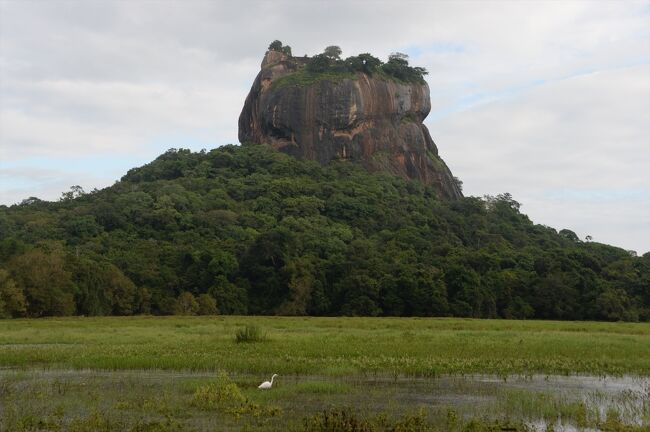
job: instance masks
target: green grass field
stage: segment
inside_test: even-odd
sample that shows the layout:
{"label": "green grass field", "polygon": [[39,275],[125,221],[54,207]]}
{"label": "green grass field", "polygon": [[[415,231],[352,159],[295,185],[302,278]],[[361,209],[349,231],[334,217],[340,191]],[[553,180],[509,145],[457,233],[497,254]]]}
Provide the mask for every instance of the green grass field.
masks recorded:
{"label": "green grass field", "polygon": [[[543,431],[561,424],[610,431],[650,431],[650,324],[409,318],[306,318],[220,316],[216,317],[137,317],[63,318],[0,321],[0,431],[65,430],[83,431],[260,430],[339,430],[343,431],[416,430],[454,431],[523,430],[539,424]],[[259,391],[256,385],[274,373],[281,374],[271,391]],[[238,332],[241,338],[262,339],[255,342],[236,342]],[[259,331],[241,332],[248,327]]]}
{"label": "green grass field", "polygon": [[[334,376],[379,374],[405,376],[434,376],[442,374],[575,374],[616,375],[627,374],[650,375],[650,324],[536,321],[394,318],[324,318],[242,317],[225,316],[221,317],[136,317],[68,318],[0,321],[0,366],[111,369],[225,370],[230,372],[270,374],[312,374]],[[267,336],[267,341],[256,343],[235,343],[236,330],[251,325],[258,326]]]}

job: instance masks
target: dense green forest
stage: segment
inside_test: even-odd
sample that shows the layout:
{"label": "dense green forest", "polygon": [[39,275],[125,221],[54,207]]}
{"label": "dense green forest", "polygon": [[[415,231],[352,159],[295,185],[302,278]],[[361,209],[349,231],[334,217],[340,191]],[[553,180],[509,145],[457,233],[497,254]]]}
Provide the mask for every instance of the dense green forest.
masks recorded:
{"label": "dense green forest", "polygon": [[0,206],[0,315],[11,316],[170,314],[235,314],[449,316],[587,320],[650,320],[650,253],[638,258],[622,249],[594,242],[581,242],[573,232],[533,224],[509,194],[447,202],[438,200],[431,188],[382,173],[371,173],[350,162],[335,162],[327,166],[295,159],[264,146],[249,144],[240,146],[228,145],[209,151],[169,150],[151,163],[131,170],[112,187],[87,193],[75,186],[56,203],[30,198],[15,206]]}

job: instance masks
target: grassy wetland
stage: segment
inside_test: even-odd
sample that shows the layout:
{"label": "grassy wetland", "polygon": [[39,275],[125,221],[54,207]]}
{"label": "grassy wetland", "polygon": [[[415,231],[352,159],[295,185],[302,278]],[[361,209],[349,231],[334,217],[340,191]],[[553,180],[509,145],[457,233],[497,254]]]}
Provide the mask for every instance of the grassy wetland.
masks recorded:
{"label": "grassy wetland", "polygon": [[[142,317],[68,318],[0,321],[0,430],[160,430],[434,430],[439,431],[504,430],[577,430],[650,431],[650,324],[405,318],[301,318],[221,316],[217,317]],[[275,373],[280,374],[270,391],[257,390],[257,385]]]}

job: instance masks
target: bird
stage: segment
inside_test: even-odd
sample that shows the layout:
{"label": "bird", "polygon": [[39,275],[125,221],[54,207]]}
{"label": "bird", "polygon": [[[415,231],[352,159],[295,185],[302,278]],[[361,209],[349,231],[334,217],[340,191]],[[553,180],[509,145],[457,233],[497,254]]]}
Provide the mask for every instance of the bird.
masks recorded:
{"label": "bird", "polygon": [[259,385],[258,388],[261,389],[269,389],[272,387],[274,378],[279,375],[275,374],[274,374],[271,379],[271,381],[266,381]]}

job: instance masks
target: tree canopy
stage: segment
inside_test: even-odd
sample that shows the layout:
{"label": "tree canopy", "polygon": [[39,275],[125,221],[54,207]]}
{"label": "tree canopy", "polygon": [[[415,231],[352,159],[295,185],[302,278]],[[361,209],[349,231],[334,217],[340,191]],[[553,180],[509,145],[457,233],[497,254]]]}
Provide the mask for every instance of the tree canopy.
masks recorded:
{"label": "tree canopy", "polygon": [[327,46],[323,53],[312,56],[308,61],[306,65],[306,71],[313,73],[350,73],[361,72],[369,75],[378,74],[385,78],[405,82],[409,82],[424,83],[424,76],[428,73],[425,68],[419,67],[410,67],[408,61],[408,55],[400,53],[394,53],[389,56],[388,62],[384,63],[379,59],[368,53],[363,53],[356,56],[351,56],[345,59],[341,59],[341,48],[337,46]]}
{"label": "tree canopy", "polygon": [[55,203],[32,198],[10,207],[0,206],[0,317],[68,315],[193,314],[250,314],[413,316],[451,316],[587,320],[650,320],[650,255],[635,257],[623,249],[594,242],[581,242],[573,232],[534,224],[521,212],[519,203],[508,193],[483,198],[469,197],[454,201],[440,201],[430,187],[383,173],[371,173],[351,162],[337,161],[325,166],[309,161],[300,161],[261,145],[248,144],[240,146],[228,145],[209,151],[169,150],[149,164],[130,170],[119,182],[103,190],[82,193],[79,187]]}
{"label": "tree canopy", "polygon": [[332,60],[340,60],[340,56],[342,53],[341,47],[337,46],[330,46],[326,47],[323,53],[326,57]]}
{"label": "tree canopy", "polygon": [[292,54],[291,47],[287,45],[283,45],[281,41],[277,40],[275,40],[269,45],[268,50],[270,51],[274,51],[281,52],[289,56],[293,55]]}

